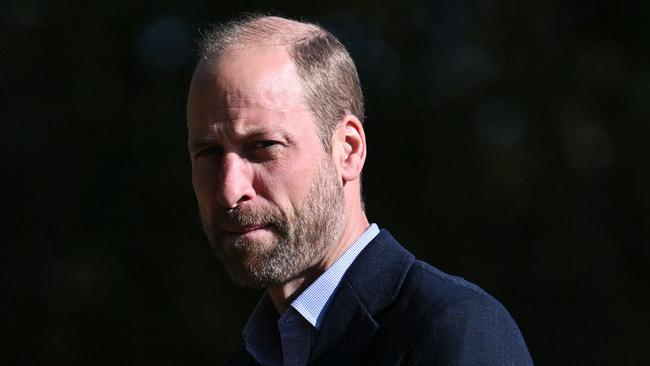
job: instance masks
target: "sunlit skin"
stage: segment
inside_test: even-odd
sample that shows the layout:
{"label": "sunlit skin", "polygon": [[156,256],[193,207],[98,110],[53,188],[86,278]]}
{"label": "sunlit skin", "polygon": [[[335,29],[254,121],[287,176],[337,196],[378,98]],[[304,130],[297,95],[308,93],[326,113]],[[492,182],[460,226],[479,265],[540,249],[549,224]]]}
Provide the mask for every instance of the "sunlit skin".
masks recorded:
{"label": "sunlit skin", "polygon": [[[338,180],[342,186],[344,218],[342,232],[339,239],[329,245],[316,262],[312,263],[297,277],[283,284],[270,287],[269,294],[279,314],[285,311],[295,297],[336,261],[340,256],[369,225],[362,206],[360,192],[360,178],[366,155],[366,142],[362,125],[354,115],[346,115],[340,120],[332,136],[332,153],[328,154],[322,146],[313,114],[303,100],[299,77],[287,51],[282,48],[254,48],[243,51],[226,51],[213,66],[202,60],[197,67],[191,83],[187,109],[188,145],[192,163],[192,179],[201,215],[208,219],[216,210],[240,207],[276,207],[287,211],[303,202],[308,192],[311,180],[322,159],[332,159]],[[264,239],[274,234],[265,226],[254,226],[223,228],[227,235]],[[212,156],[219,155],[219,164],[215,164]]]}

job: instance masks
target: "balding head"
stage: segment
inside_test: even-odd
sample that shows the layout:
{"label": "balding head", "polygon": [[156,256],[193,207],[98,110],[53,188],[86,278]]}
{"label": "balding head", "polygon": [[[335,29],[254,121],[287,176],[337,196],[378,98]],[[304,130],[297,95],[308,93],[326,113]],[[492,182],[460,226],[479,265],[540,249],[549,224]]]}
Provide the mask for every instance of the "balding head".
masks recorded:
{"label": "balding head", "polygon": [[260,49],[279,47],[285,47],[289,49],[297,43],[313,34],[324,31],[319,27],[315,25],[278,17],[265,16],[263,17],[250,17],[243,20],[237,20],[218,26],[213,30],[205,34],[199,45],[200,57],[210,63],[214,63],[224,51],[235,52],[253,48]]}
{"label": "balding head", "polygon": [[345,115],[352,114],[362,122],[364,118],[363,98],[356,67],[345,47],[330,33],[318,25],[278,17],[264,16],[254,16],[223,24],[204,34],[199,43],[201,61],[213,66],[224,53],[245,51],[250,49],[285,48],[295,64],[300,80],[305,102],[312,110],[317,120],[320,138],[326,151],[331,152],[331,141],[332,133],[338,123]]}

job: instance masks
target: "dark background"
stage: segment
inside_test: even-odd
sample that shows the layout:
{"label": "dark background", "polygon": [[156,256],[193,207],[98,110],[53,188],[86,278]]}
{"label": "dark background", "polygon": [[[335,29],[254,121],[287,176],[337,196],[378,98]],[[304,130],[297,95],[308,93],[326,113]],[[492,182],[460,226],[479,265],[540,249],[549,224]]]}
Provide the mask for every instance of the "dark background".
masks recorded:
{"label": "dark background", "polygon": [[242,11],[265,11],[319,22],[341,38],[357,62],[367,100],[369,156],[363,178],[369,219],[390,230],[408,249],[440,268],[473,281],[501,300],[519,324],[537,365],[584,364],[638,365],[650,362],[648,261],[650,232],[650,3],[641,1],[404,1],[390,5],[371,1],[276,1],[270,6],[258,1],[224,2],[214,0],[85,2],[36,0],[3,0],[0,15],[1,182],[4,217],[0,325],[0,362],[4,365],[187,365],[220,364],[239,346],[241,330],[260,293],[234,287],[220,268],[200,230],[185,144],[185,98],[195,58],[193,39],[212,22],[226,20]]}

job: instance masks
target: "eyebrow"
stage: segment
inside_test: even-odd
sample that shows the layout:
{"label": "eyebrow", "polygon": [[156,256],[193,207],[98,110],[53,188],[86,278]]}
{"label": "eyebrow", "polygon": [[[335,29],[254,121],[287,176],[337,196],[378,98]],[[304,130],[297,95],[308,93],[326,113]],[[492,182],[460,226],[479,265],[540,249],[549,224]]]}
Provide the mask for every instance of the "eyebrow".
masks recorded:
{"label": "eyebrow", "polygon": [[[243,134],[239,135],[234,139],[231,138],[233,134],[231,133],[227,133],[229,139],[237,141],[252,140],[264,137],[273,136],[282,136],[287,142],[291,142],[293,134],[287,130],[282,128],[275,128],[271,129],[265,128],[254,128],[249,131],[247,131]],[[219,136],[215,133],[210,133],[208,136],[195,138],[188,138],[188,149],[191,151],[214,145]]]}

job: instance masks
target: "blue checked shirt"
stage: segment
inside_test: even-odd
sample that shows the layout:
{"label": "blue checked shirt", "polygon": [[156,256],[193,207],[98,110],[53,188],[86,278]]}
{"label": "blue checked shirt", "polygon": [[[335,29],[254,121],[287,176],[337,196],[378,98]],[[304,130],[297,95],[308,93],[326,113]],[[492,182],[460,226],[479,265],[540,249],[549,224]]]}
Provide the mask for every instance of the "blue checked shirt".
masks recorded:
{"label": "blue checked shirt", "polygon": [[246,349],[259,364],[266,366],[301,366],[307,364],[310,352],[332,296],[346,271],[366,245],[380,232],[377,224],[372,224],[343,254],[340,258],[294,300],[289,308],[280,317],[267,293],[263,295],[247,324],[243,333]]}

